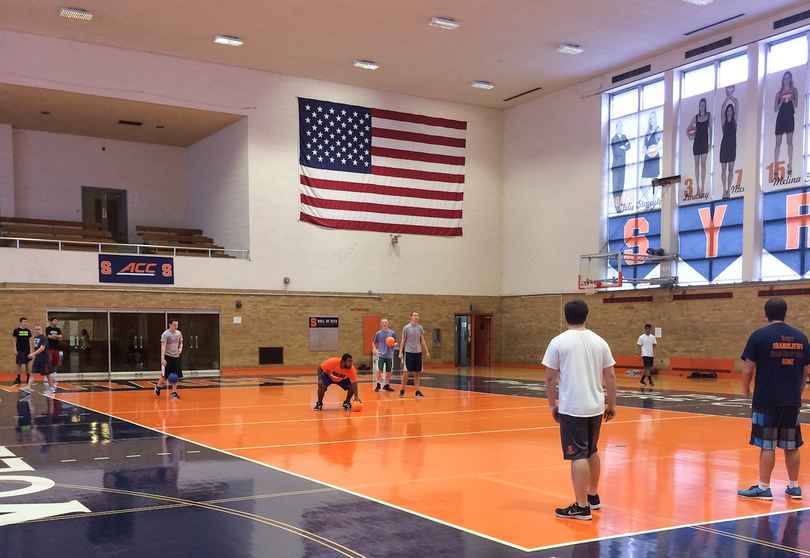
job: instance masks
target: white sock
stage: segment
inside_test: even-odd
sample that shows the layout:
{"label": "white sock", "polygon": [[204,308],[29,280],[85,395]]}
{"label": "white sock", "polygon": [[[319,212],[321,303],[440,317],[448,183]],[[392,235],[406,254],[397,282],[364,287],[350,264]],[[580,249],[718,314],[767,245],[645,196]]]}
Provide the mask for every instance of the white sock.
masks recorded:
{"label": "white sock", "polygon": [[799,484],[798,485],[798,481],[789,481],[788,486],[790,488],[798,488]]}
{"label": "white sock", "polygon": [[763,490],[768,489],[770,488],[770,484],[759,482],[758,483],[758,487]]}

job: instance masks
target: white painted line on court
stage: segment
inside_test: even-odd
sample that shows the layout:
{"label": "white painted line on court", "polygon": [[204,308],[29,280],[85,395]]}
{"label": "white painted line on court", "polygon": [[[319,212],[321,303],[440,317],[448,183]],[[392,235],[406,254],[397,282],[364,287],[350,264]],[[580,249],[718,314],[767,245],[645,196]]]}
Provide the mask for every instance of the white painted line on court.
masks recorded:
{"label": "white painted line on court", "polygon": [[63,463],[74,462],[77,460],[75,459],[64,459],[60,461]]}
{"label": "white painted line on court", "polygon": [[132,455],[128,455],[125,457],[130,458],[138,458],[142,456],[139,454],[134,454]]}
{"label": "white painted line on court", "polygon": [[[383,505],[389,508],[439,524],[518,550],[529,552],[528,548],[506,541],[448,522],[381,500],[312,478],[249,458],[239,455],[179,436],[171,435],[173,437],[198,446],[232,457],[246,461],[323,486],[370,501]],[[77,403],[66,401],[72,405],[90,410],[161,434],[168,434],[167,432],[143,425],[139,423]]]}
{"label": "white painted line on court", "polygon": [[94,460],[108,460],[111,458],[107,457],[95,457]]}

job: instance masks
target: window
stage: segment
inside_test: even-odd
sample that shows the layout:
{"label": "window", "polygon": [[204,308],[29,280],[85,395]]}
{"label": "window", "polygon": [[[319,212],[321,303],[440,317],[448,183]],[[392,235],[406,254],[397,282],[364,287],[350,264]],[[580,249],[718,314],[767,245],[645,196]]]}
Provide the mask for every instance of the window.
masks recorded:
{"label": "window", "polygon": [[608,214],[615,216],[660,208],[661,201],[660,188],[651,187],[651,180],[661,176],[661,149],[663,145],[662,117],[665,98],[665,88],[663,80],[635,86],[610,96],[610,110],[609,177],[608,181],[609,195]]}

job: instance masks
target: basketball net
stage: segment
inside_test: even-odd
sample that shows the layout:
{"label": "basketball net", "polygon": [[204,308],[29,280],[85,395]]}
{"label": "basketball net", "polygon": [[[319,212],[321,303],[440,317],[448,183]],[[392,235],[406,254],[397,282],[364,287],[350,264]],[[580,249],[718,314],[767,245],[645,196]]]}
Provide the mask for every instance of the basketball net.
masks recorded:
{"label": "basketball net", "polygon": [[597,291],[595,285],[586,285],[583,290],[586,296],[596,295]]}

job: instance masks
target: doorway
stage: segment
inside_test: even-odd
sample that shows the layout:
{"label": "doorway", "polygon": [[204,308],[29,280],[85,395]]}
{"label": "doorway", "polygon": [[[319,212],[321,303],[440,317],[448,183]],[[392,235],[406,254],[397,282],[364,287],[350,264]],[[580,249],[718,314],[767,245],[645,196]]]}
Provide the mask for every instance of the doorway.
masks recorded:
{"label": "doorway", "polygon": [[460,314],[455,316],[455,365],[460,367],[473,366],[491,367],[492,363],[493,352],[492,341],[492,314],[472,313],[474,314]]}
{"label": "doorway", "polygon": [[84,222],[103,224],[105,230],[110,232],[114,241],[120,243],[128,243],[127,190],[88,187],[82,186],[82,218]]}

